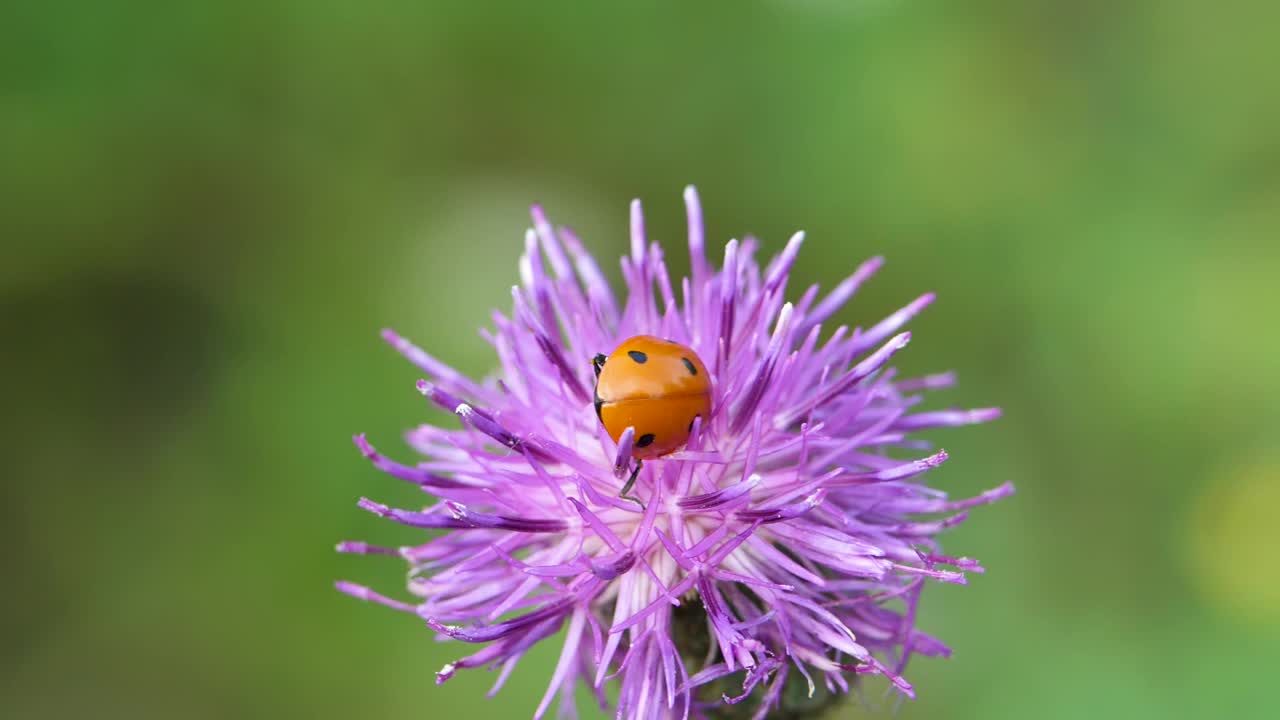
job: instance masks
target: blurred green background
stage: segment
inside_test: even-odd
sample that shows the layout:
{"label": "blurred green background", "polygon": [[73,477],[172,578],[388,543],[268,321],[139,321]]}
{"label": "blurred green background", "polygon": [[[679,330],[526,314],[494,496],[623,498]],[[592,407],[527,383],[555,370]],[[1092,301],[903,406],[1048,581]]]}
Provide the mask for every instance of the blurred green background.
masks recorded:
{"label": "blurred green background", "polygon": [[792,287],[835,283],[865,257],[884,253],[890,264],[838,319],[867,325],[926,289],[940,292],[899,364],[907,372],[957,369],[962,384],[934,403],[1006,407],[1000,423],[934,434],[955,459],[931,477],[959,495],[1015,480],[1020,494],[975,516],[945,539],[948,551],[980,557],[990,570],[966,588],[936,586],[927,593],[920,623],[956,648],[952,661],[916,661],[909,672],[921,695],[898,718],[1276,718],[1280,703],[1269,683],[1280,660],[1280,442],[1280,291],[1280,97],[1273,3],[839,0],[703,3],[440,5],[418,1],[18,2],[0,6],[0,387],[3,391],[3,638],[0,715],[10,718],[450,717],[465,711],[526,718],[543,689],[557,648],[542,647],[494,701],[481,698],[493,677],[473,670],[437,689],[432,673],[457,653],[412,619],[338,595],[330,583],[346,577],[396,594],[403,581],[398,563],[334,555],[338,539],[404,543],[414,536],[353,507],[360,494],[407,505],[418,495],[370,469],[348,440],[357,431],[402,456],[399,432],[428,416],[412,384],[419,373],[380,342],[377,330],[392,325],[455,366],[483,374],[492,358],[476,331],[494,307],[507,308],[530,202],[580,231],[614,277],[627,241],[627,201],[642,197],[651,228],[683,271],[683,185],[696,183],[706,204],[710,245],[755,232],[773,253],[795,228],[809,231]]}

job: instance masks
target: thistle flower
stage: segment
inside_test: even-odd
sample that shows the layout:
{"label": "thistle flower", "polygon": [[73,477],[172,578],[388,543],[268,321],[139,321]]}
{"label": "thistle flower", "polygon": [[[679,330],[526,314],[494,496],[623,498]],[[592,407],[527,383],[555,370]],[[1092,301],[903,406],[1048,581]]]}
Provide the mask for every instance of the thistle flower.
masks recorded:
{"label": "thistle flower", "polygon": [[[467,668],[496,668],[495,694],[529,648],[564,630],[563,648],[535,717],[542,717],[558,694],[561,715],[575,715],[574,687],[585,682],[606,708],[605,683],[618,679],[618,718],[763,717],[778,708],[791,712],[850,691],[859,675],[882,675],[903,695],[914,696],[902,673],[911,655],[946,656],[945,644],[915,628],[916,606],[926,581],[964,584],[966,572],[983,572],[975,561],[941,554],[934,536],[966,519],[967,510],[1013,493],[1008,483],[970,499],[954,500],[923,482],[927,472],[948,459],[910,434],[921,429],[986,422],[1000,415],[997,409],[917,411],[923,393],[953,384],[951,373],[902,380],[889,365],[911,336],[900,330],[935,298],[927,293],[867,329],[822,326],[882,264],[871,258],[821,299],[816,285],[786,303],[787,279],[804,237],[799,232],[761,269],[754,239],[728,242],[719,270],[707,263],[699,197],[686,189],[691,277],[672,282],[658,244],[648,242],[638,201],[631,206],[631,250],[621,263],[626,290],[622,303],[573,232],[551,225],[534,206],[510,316],[495,312],[484,336],[497,353],[498,373],[481,383],[472,380],[388,329],[383,338],[426,375],[416,387],[432,403],[458,416],[461,428],[421,426],[408,433],[408,443],[427,460],[405,465],[381,455],[359,434],[354,442],[378,470],[420,487],[433,501],[423,510],[398,509],[364,498],[359,507],[400,524],[434,531],[418,544],[392,549],[345,541],[341,552],[398,556],[409,564],[408,603],[352,583],[338,582],[340,591],[417,616],[439,635],[465,648],[436,674],[438,684]],[[642,333],[673,339],[704,357],[713,383],[712,414],[695,422],[684,449],[644,464],[634,491],[644,506],[617,497],[631,458],[631,435],[614,443],[593,412],[592,357]]]}

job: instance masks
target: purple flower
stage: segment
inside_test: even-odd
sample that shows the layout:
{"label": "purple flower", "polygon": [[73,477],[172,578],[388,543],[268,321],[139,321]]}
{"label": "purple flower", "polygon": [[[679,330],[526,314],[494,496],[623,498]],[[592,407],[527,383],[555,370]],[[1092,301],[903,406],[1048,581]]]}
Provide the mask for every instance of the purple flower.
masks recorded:
{"label": "purple flower", "polygon": [[[799,232],[761,268],[754,239],[728,242],[720,269],[707,263],[699,198],[686,189],[691,276],[672,281],[658,245],[647,241],[639,202],[631,207],[631,253],[621,263],[626,289],[622,304],[577,238],[533,209],[510,316],[495,312],[485,336],[501,365],[497,376],[476,383],[388,329],[384,338],[427,376],[417,388],[432,403],[458,415],[460,428],[418,427],[407,440],[426,460],[407,466],[380,455],[361,435],[354,442],[374,466],[432,496],[424,510],[397,509],[363,498],[359,507],[403,525],[434,530],[419,544],[387,549],[350,541],[337,546],[344,553],[398,555],[410,564],[409,603],[343,581],[337,587],[345,593],[416,615],[437,633],[460,644],[459,658],[436,673],[440,684],[465,667],[498,669],[495,693],[531,646],[565,630],[563,648],[535,717],[542,717],[557,694],[563,714],[573,715],[573,688],[586,682],[605,707],[604,683],[619,679],[618,718],[701,717],[743,700],[756,718],[796,698],[845,694],[859,674],[882,675],[908,697],[914,693],[902,674],[910,655],[946,656],[949,648],[915,628],[915,608],[927,580],[964,584],[966,572],[983,572],[975,561],[941,554],[934,535],[965,520],[968,509],[1012,494],[1009,483],[967,500],[954,500],[924,483],[924,475],[949,457],[910,435],[914,430],[992,421],[997,409],[919,411],[923,393],[953,384],[952,374],[900,379],[889,364],[911,337],[901,329],[935,297],[927,293],[868,329],[822,326],[882,264],[871,258],[825,296],[814,286],[787,303],[787,279],[804,237]],[[686,448],[645,464],[634,491],[645,507],[617,497],[630,457],[608,437],[593,410],[591,358],[640,333],[688,344],[706,361],[713,383],[712,416],[696,422]]]}

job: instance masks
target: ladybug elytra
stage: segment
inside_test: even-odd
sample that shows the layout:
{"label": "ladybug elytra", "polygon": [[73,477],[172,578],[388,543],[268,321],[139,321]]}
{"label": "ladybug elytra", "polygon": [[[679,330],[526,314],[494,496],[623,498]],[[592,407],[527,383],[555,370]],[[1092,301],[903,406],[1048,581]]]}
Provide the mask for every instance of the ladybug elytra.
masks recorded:
{"label": "ladybug elytra", "polygon": [[643,506],[638,499],[627,495],[633,486],[644,460],[668,455],[683,447],[688,440],[696,417],[709,418],[711,407],[711,383],[705,365],[691,348],[672,341],[642,334],[625,340],[609,355],[597,354],[592,362],[597,378],[594,401],[595,410],[602,425],[616,443],[628,427],[634,428],[633,456],[637,464],[619,495]]}

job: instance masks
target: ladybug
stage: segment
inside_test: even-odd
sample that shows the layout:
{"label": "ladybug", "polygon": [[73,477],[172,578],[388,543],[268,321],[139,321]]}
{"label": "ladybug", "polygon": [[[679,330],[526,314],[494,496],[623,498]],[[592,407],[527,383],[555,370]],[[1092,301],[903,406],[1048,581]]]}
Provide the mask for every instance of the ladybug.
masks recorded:
{"label": "ladybug", "polygon": [[596,376],[594,407],[600,422],[616,443],[629,426],[635,429],[632,457],[636,459],[635,467],[620,493],[620,497],[644,505],[628,493],[633,487],[644,460],[671,454],[687,444],[695,418],[709,418],[711,409],[711,383],[705,364],[691,348],[672,341],[642,334],[625,340],[610,355],[596,354],[592,363]]}

